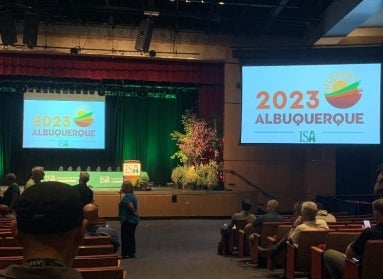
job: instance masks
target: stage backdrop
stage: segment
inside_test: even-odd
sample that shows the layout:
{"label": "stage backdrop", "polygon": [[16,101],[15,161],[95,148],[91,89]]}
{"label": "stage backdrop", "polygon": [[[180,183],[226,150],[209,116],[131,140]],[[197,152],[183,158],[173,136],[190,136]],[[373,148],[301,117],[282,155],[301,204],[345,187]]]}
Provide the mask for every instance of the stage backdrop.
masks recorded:
{"label": "stage backdrop", "polygon": [[33,166],[42,165],[48,170],[58,170],[61,165],[66,171],[70,165],[75,170],[79,165],[83,171],[89,166],[94,171],[99,165],[102,171],[106,171],[109,166],[115,171],[118,166],[122,171],[122,162],[127,159],[140,160],[143,169],[147,171],[154,184],[163,185],[170,181],[171,172],[178,162],[169,158],[177,149],[176,143],[171,140],[170,133],[176,130],[181,130],[181,115],[188,109],[194,109],[197,98],[196,94],[178,94],[176,99],[161,99],[130,97],[106,97],[106,134],[105,138],[106,148],[102,150],[58,149],[22,149],[22,112],[23,100],[22,93],[13,93],[7,94],[3,93],[1,98],[0,107],[1,111],[0,124],[0,167],[3,178],[5,173],[10,171],[16,173],[19,185],[24,185],[28,174]]}

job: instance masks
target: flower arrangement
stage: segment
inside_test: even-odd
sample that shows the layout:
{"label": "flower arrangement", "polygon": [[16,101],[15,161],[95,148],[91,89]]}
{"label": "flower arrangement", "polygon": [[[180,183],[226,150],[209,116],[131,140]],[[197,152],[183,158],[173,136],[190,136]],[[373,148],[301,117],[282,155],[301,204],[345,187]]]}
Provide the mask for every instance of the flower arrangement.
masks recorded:
{"label": "flower arrangement", "polygon": [[181,118],[181,122],[183,127],[184,132],[175,131],[170,134],[172,139],[176,141],[179,149],[171,157],[171,159],[179,159],[179,164],[172,172],[171,179],[175,184],[180,185],[184,188],[190,185],[196,185],[202,188],[212,188],[216,186],[220,183],[220,173],[219,166],[222,160],[222,146],[221,139],[218,135],[216,129],[211,127],[208,122],[199,118],[194,114],[190,112],[186,112]]}

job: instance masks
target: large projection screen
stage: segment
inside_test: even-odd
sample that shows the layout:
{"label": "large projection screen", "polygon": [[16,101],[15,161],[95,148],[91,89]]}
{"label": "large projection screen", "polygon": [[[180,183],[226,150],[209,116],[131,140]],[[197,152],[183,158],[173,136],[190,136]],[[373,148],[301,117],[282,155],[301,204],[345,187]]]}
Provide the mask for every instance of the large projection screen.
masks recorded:
{"label": "large projection screen", "polygon": [[23,139],[23,148],[87,149],[105,149],[105,97],[94,94],[85,95],[80,94],[34,93],[24,92]]}
{"label": "large projection screen", "polygon": [[342,64],[312,65],[304,65],[242,66],[242,113],[240,142],[244,144],[253,143],[280,143],[303,144],[380,144],[380,103],[381,81],[381,63],[370,63]]}

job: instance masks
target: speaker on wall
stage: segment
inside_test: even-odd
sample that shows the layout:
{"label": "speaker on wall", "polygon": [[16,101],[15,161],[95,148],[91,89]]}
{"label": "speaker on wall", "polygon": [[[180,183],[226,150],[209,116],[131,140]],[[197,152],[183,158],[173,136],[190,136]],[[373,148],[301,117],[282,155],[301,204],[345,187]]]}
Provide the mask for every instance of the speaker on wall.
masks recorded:
{"label": "speaker on wall", "polygon": [[17,41],[17,33],[14,19],[12,14],[10,10],[0,11],[0,31],[2,44],[7,45],[14,45]]}
{"label": "speaker on wall", "polygon": [[30,48],[32,48],[37,45],[38,30],[39,20],[39,15],[35,13],[29,12],[27,12],[25,16],[24,23],[24,27],[23,44],[25,44]]}
{"label": "speaker on wall", "polygon": [[135,49],[139,51],[148,52],[150,44],[153,31],[153,22],[148,18],[141,21],[139,27],[136,41],[135,45]]}

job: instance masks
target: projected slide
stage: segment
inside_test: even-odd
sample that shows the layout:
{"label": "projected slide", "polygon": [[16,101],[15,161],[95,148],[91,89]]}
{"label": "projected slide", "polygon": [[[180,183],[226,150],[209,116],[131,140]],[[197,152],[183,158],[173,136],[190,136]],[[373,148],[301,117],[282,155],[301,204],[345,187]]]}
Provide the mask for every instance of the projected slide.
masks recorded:
{"label": "projected slide", "polygon": [[105,97],[89,95],[83,95],[39,93],[24,93],[23,148],[62,148],[85,149],[105,149]]}
{"label": "projected slide", "polygon": [[371,63],[367,64],[295,65],[289,66],[242,66],[242,106],[241,143],[281,143],[316,144],[320,143],[329,144],[380,144],[380,113],[381,67],[380,63]]}

